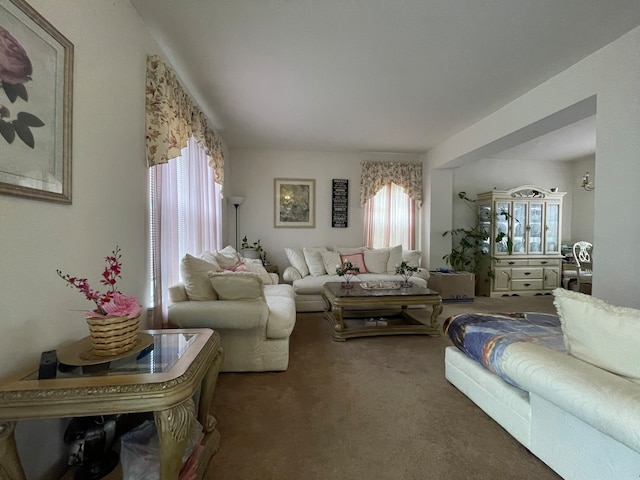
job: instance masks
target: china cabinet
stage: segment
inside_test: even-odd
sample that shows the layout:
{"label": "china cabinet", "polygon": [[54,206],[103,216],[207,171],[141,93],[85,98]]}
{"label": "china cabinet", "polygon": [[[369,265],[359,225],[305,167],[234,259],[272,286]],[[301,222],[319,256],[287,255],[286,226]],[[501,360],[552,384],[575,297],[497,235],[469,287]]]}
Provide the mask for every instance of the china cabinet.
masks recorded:
{"label": "china cabinet", "polygon": [[525,185],[506,191],[495,190],[478,195],[477,202],[481,225],[488,237],[482,249],[492,257],[481,276],[479,284],[479,294],[484,296],[525,295],[545,294],[560,286],[562,274],[561,237],[561,225],[562,203],[565,192],[553,192],[545,188],[532,185]]}

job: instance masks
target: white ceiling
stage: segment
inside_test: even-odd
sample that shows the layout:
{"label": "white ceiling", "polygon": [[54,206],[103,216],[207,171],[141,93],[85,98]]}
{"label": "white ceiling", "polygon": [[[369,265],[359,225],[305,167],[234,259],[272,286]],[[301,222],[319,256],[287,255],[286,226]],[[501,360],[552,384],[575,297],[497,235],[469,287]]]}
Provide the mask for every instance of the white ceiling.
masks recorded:
{"label": "white ceiling", "polygon": [[[131,0],[167,57],[230,148],[265,148],[355,152],[424,152],[486,116],[640,24],[640,0],[208,0]],[[584,152],[595,147],[595,119],[587,119],[566,130],[584,139],[571,150]],[[536,159],[544,155],[541,148],[559,144],[566,147],[566,140],[534,141]],[[519,146],[501,155],[535,155]]]}

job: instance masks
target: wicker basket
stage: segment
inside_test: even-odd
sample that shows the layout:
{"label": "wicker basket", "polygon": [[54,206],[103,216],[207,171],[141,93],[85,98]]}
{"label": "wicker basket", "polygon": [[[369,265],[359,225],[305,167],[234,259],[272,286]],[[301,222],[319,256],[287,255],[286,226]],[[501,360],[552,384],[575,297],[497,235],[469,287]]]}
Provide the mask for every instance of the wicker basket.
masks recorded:
{"label": "wicker basket", "polygon": [[92,353],[97,356],[106,357],[114,355],[119,355],[132,349],[136,345],[139,322],[139,316],[130,319],[125,316],[120,317],[87,318],[92,345]]}

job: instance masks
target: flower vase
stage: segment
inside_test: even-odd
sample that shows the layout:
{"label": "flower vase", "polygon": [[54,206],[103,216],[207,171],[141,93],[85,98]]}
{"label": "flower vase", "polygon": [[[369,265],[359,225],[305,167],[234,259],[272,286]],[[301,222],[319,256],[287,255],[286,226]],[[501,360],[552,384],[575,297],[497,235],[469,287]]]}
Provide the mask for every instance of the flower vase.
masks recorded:
{"label": "flower vase", "polygon": [[402,285],[403,288],[408,288],[412,286],[412,282],[410,282],[411,274],[405,274],[401,275],[403,280]]}
{"label": "flower vase", "polygon": [[100,357],[106,357],[123,354],[132,349],[136,346],[140,315],[130,319],[126,316],[109,316],[97,318],[87,318],[86,320],[89,327],[93,354]]}
{"label": "flower vase", "polygon": [[351,281],[353,277],[353,275],[346,274],[344,277],[343,288],[349,289],[353,287],[353,283],[351,283]]}

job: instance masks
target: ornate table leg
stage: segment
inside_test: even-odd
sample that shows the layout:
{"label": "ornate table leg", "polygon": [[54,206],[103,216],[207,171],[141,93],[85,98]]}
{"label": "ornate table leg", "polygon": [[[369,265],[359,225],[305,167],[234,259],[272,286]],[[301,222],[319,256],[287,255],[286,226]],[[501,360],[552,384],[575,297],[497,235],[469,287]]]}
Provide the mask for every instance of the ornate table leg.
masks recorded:
{"label": "ornate table leg", "polygon": [[26,476],[19,459],[14,434],[16,422],[7,422],[5,423],[0,423],[0,479],[5,480],[25,480]]}
{"label": "ornate table leg", "polygon": [[192,399],[189,399],[169,409],[154,412],[154,417],[159,437],[160,451],[161,455],[160,464],[160,480],[177,480],[182,464],[182,458],[186,445],[195,417],[195,405]]}
{"label": "ornate table leg", "polygon": [[211,405],[216,386],[216,384],[224,353],[222,348],[220,348],[207,371],[203,379],[202,384],[199,404],[198,419],[202,425],[205,433],[209,433],[215,429],[216,420],[210,413]]}
{"label": "ornate table leg", "polygon": [[438,329],[439,329],[438,317],[439,317],[443,310],[443,306],[442,303],[437,303],[439,304],[434,304],[432,308],[432,314],[430,318],[431,327]]}

